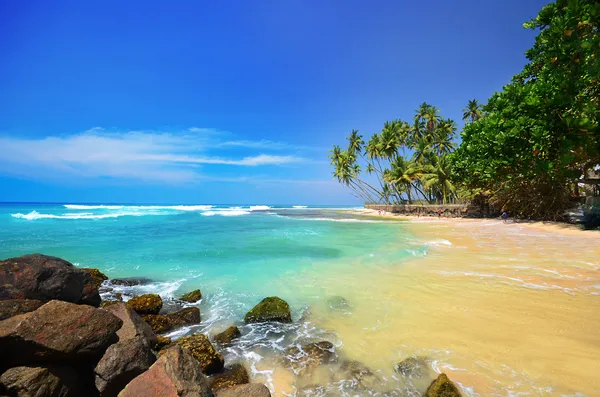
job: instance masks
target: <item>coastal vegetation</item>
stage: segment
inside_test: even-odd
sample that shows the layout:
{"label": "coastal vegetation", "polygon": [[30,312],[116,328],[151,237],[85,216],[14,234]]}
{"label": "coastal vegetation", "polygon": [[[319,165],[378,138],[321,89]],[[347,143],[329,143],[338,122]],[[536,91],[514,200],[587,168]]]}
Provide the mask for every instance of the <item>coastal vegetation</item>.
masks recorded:
{"label": "coastal vegetation", "polygon": [[539,31],[533,47],[526,52],[528,63],[501,91],[496,93],[482,106],[475,100],[470,100],[463,112],[464,127],[460,135],[461,143],[454,151],[456,124],[451,120],[442,118],[435,107],[425,103],[420,106],[411,122],[397,120],[385,122],[383,129],[365,143],[358,131],[353,130],[348,138],[349,144],[346,151],[335,145],[330,155],[335,178],[350,188],[355,196],[367,202],[386,203],[411,203],[415,198],[430,203],[443,203],[480,197],[518,217],[555,220],[562,218],[566,210],[574,206],[574,198],[580,195],[580,185],[589,182],[586,176],[600,164],[600,3],[593,0],[559,0],[543,7],[536,18],[524,24],[525,28]]}

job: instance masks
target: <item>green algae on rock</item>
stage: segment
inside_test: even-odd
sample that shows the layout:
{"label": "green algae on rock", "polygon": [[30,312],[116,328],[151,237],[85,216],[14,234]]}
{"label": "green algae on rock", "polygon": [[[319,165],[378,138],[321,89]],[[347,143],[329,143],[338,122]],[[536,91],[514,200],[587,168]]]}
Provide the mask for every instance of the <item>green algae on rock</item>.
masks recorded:
{"label": "green algae on rock", "polygon": [[108,280],[108,277],[97,269],[95,268],[80,268],[80,269],[88,272],[92,278],[92,281],[96,288],[100,288],[100,285],[101,287],[103,281]]}
{"label": "green algae on rock", "polygon": [[220,372],[224,366],[224,359],[216,350],[206,335],[199,334],[183,337],[175,342],[185,350],[189,351],[193,357],[197,359],[204,374],[214,374]]}
{"label": "green algae on rock", "polygon": [[425,393],[425,397],[462,397],[458,389],[452,381],[450,381],[446,374],[442,373],[432,382]]}
{"label": "green algae on rock", "polygon": [[127,305],[141,315],[152,314],[158,314],[163,306],[163,302],[161,297],[156,294],[143,294],[145,295],[136,296],[131,299],[127,301]]}
{"label": "green algae on rock", "polygon": [[149,324],[155,334],[165,333],[173,328],[173,324],[169,317],[165,315],[152,314],[140,315],[144,321]]}
{"label": "green algae on rock", "polygon": [[157,335],[157,340],[153,347],[155,351],[159,352],[164,349],[168,346],[172,344],[172,341],[170,337],[160,336],[162,335]]}
{"label": "green algae on rock", "polygon": [[287,302],[278,297],[268,297],[265,298],[245,315],[245,323],[277,322],[286,323],[292,323],[290,308]]}
{"label": "green algae on rock", "polygon": [[200,311],[198,307],[188,307],[167,315],[173,326],[180,326],[198,324],[200,323],[201,319]]}
{"label": "green algae on rock", "polygon": [[306,371],[310,371],[320,365],[334,362],[337,358],[333,343],[326,341],[321,341],[298,346],[292,346],[285,350],[286,355],[285,360],[290,368],[296,373],[300,374]]}
{"label": "green algae on rock", "polygon": [[430,368],[427,362],[427,359],[423,357],[410,357],[405,359],[398,363],[396,367],[396,372],[401,373],[404,377],[413,378],[423,378],[430,372]]}
{"label": "green algae on rock", "polygon": [[247,370],[243,365],[239,363],[235,363],[221,373],[214,376],[211,383],[211,389],[216,395],[219,390],[231,387],[242,384],[246,384],[250,382],[249,376]]}
{"label": "green algae on rock", "polygon": [[195,290],[190,292],[183,295],[180,299],[180,300],[191,303],[194,303],[200,300],[202,297],[201,291],[198,289]]}
{"label": "green algae on rock", "polygon": [[222,344],[227,344],[231,343],[234,339],[241,337],[241,333],[238,327],[236,326],[230,326],[224,331],[218,334],[214,337],[215,342]]}

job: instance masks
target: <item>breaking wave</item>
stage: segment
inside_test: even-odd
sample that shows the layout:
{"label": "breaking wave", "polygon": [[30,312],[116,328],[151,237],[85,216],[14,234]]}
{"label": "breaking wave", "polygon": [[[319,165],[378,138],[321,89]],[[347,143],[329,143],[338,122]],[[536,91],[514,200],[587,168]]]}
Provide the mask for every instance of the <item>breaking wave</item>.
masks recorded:
{"label": "breaking wave", "polygon": [[226,210],[222,211],[207,211],[202,213],[202,216],[213,216],[217,215],[224,216],[238,216],[247,215],[251,213],[250,211],[242,210]]}
{"label": "breaking wave", "polygon": [[209,210],[215,206],[209,205],[173,205],[169,206],[153,205],[134,205],[130,206],[118,205],[81,205],[67,204],[63,207],[70,209],[80,210],[93,209],[106,209],[110,210],[119,209],[125,209],[142,210],[146,209],[155,210],[167,209],[167,210],[190,211],[198,211]]}
{"label": "breaking wave", "polygon": [[97,219],[116,218],[124,216],[133,216],[156,215],[168,215],[165,213],[146,213],[126,212],[102,214],[84,213],[67,213],[59,215],[39,213],[34,210],[29,213],[25,214],[21,213],[17,213],[11,214],[12,217],[20,219],[32,220],[43,219]]}

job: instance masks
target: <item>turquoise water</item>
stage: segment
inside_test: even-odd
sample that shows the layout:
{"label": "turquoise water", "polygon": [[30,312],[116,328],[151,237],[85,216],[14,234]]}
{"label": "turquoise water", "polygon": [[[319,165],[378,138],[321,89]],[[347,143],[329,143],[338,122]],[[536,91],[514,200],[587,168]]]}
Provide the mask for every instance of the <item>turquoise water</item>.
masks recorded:
{"label": "turquoise water", "polygon": [[[261,351],[259,358],[265,355],[264,349],[276,352],[285,348],[288,342],[324,338],[335,340],[335,335],[303,321],[311,306],[328,300],[328,283],[318,278],[321,273],[350,272],[355,265],[395,266],[427,248],[409,234],[402,223],[371,220],[350,215],[345,207],[327,208],[260,206],[173,206],[34,204],[1,204],[0,209],[0,259],[36,252],[61,257],[79,266],[98,268],[110,277],[143,277],[152,280],[149,284],[131,288],[111,286],[115,289],[102,295],[106,298],[116,291],[124,293],[125,298],[144,292],[158,293],[167,300],[195,288],[200,288],[205,296],[200,304],[203,324],[171,332],[174,337],[196,332],[210,333],[233,323],[240,324],[245,312],[265,296],[279,295],[290,303],[295,323],[282,331],[247,326],[244,338],[227,352],[228,357],[257,357],[250,355]],[[273,333],[284,332],[287,336],[273,344]],[[349,290],[344,297],[351,301],[353,296]]]}

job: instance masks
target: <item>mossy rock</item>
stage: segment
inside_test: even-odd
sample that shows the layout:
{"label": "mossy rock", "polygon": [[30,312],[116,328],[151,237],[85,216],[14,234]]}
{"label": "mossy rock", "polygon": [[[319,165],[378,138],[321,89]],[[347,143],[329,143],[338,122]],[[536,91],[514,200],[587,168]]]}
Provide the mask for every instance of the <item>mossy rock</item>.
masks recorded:
{"label": "mossy rock", "polygon": [[333,296],[329,298],[328,297],[327,301],[329,308],[334,311],[341,311],[346,312],[350,311],[352,307],[348,300],[341,296]]}
{"label": "mossy rock", "polygon": [[173,328],[173,324],[169,317],[165,315],[149,314],[145,315],[141,315],[142,319],[151,326],[152,329],[155,334],[158,334],[167,332]]}
{"label": "mossy rock", "polygon": [[462,397],[458,389],[453,382],[448,379],[447,375],[442,373],[432,382],[425,393],[425,397]]}
{"label": "mossy rock", "polygon": [[200,334],[188,336],[179,339],[175,342],[181,347],[189,351],[199,362],[202,372],[208,375],[220,372],[224,366],[224,359],[216,350],[206,335]]}
{"label": "mossy rock", "polygon": [[102,301],[100,307],[103,308],[117,304],[122,302],[116,301]]}
{"label": "mossy rock", "polygon": [[222,344],[227,344],[231,343],[234,339],[241,337],[241,333],[238,327],[236,326],[231,326],[224,331],[218,334],[214,337],[215,342]]}
{"label": "mossy rock", "polygon": [[108,280],[108,277],[97,269],[93,268],[82,268],[80,269],[86,271],[91,275],[92,279],[92,283],[95,285],[98,290],[102,284],[103,281]]}
{"label": "mossy rock", "polygon": [[110,282],[115,285],[126,286],[135,286],[140,285],[147,284],[152,282],[153,281],[147,278],[118,278],[116,279],[111,279]]}
{"label": "mossy rock", "polygon": [[171,338],[159,335],[157,335],[157,341],[153,348],[156,351],[160,351],[164,349],[166,347],[172,344],[172,342]]}
{"label": "mossy rock", "polygon": [[289,367],[297,374],[301,374],[307,371],[309,371],[320,365],[335,362],[337,359],[333,343],[326,341],[322,341],[299,346],[293,346],[285,350],[286,355],[284,360]]}
{"label": "mossy rock", "polygon": [[200,300],[202,297],[201,291],[198,289],[195,290],[190,292],[183,295],[180,299],[180,300],[191,303],[194,303]]}
{"label": "mossy rock", "polygon": [[284,323],[292,323],[290,308],[287,302],[277,297],[268,297],[264,299],[245,315],[245,323],[279,322]]}
{"label": "mossy rock", "polygon": [[180,326],[198,324],[200,323],[201,319],[200,311],[198,307],[189,307],[167,315],[173,326]]}
{"label": "mossy rock", "polygon": [[145,294],[143,295],[134,297],[128,301],[127,300],[127,305],[139,314],[141,315],[152,314],[158,314],[163,306],[163,302],[160,296],[156,294]]}
{"label": "mossy rock", "polygon": [[238,363],[232,365],[221,373],[214,376],[211,380],[211,388],[214,394],[217,394],[218,391],[223,389],[232,387],[237,385],[246,384],[250,382],[250,378],[246,369],[242,364]]}
{"label": "mossy rock", "polygon": [[423,357],[409,357],[398,363],[396,367],[396,372],[408,378],[424,378],[430,372],[430,368],[427,362],[427,359]]}

